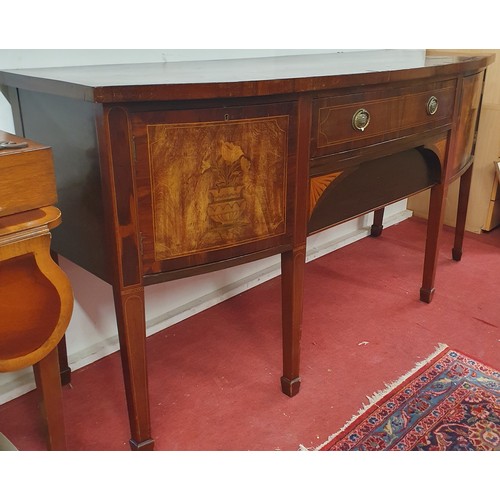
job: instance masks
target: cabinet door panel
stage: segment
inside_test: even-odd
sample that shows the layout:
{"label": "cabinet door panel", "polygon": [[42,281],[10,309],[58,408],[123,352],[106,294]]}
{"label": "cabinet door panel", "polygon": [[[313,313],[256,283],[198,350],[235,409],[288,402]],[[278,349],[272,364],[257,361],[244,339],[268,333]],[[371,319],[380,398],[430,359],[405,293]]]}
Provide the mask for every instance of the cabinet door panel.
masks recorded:
{"label": "cabinet door panel", "polygon": [[287,244],[290,232],[290,223],[287,212],[293,204],[292,189],[294,165],[291,152],[291,141],[294,131],[291,104],[256,106],[247,109],[243,107],[161,112],[137,114],[132,120],[137,160],[137,181],[140,197],[139,214],[143,245],[145,273],[161,272],[214,262]]}

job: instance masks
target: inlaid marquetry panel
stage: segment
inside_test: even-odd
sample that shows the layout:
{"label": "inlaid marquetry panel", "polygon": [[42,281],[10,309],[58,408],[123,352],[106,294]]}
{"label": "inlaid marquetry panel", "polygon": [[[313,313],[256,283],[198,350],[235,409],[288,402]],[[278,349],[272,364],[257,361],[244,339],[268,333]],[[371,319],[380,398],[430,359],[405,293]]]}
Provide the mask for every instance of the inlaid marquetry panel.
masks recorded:
{"label": "inlaid marquetry panel", "polygon": [[221,249],[280,235],[285,232],[286,220],[286,192],[288,141],[288,116],[273,116],[269,117],[211,122],[148,125],[147,131],[153,212],[154,251],[156,260],[170,259],[207,251]]}
{"label": "inlaid marquetry panel", "polygon": [[334,173],[330,173],[322,176],[314,177],[310,179],[310,191],[309,210],[309,214],[312,213],[317,203],[321,196],[331,183],[334,180],[343,172],[336,172]]}

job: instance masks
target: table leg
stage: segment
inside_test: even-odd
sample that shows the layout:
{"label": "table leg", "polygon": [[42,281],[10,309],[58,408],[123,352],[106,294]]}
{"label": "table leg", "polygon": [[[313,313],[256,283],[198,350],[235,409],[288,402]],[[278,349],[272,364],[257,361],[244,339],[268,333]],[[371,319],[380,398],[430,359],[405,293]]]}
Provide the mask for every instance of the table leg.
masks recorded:
{"label": "table leg", "polygon": [[444,215],[444,210],[447,188],[443,182],[432,187],[431,191],[428,220],[427,229],[427,237],[425,250],[423,279],[422,286],[420,290],[420,300],[427,303],[431,303],[435,290],[435,277]]}
{"label": "table leg", "polygon": [[62,391],[59,370],[58,354],[57,349],[55,349],[33,366],[37,388],[40,394],[42,412],[46,425],[48,437],[48,446],[49,450],[53,450],[62,451],[66,450],[66,442],[62,396]]}
{"label": "table leg", "polygon": [[457,215],[455,233],[454,245],[452,249],[452,256],[455,261],[460,261],[462,256],[462,251],[466,220],[472,176],[473,166],[471,165],[461,177],[460,180]]}
{"label": "table leg", "polygon": [[114,286],[114,298],[120,344],[120,349],[131,432],[130,446],[132,450],[154,450],[154,441],[151,437],[146,355],[146,334],[145,323],[144,290],[143,286],[138,286],[122,290]]}
{"label": "table leg", "polygon": [[371,229],[370,236],[375,237],[377,237],[381,235],[383,228],[383,220],[385,207],[380,208],[374,211],[373,223],[371,227]]}
{"label": "table leg", "polygon": [[[67,385],[71,383],[71,369],[69,366],[67,353],[66,338],[67,337],[63,336],[58,345],[58,351],[60,372],[61,382],[63,385]],[[57,253],[51,250],[50,253],[53,260],[59,265],[59,261]]]}
{"label": "table leg", "polygon": [[300,344],[302,324],[304,275],[305,265],[305,245],[296,249],[281,254],[282,279],[282,321],[283,343],[283,375],[281,379],[282,392],[291,397],[296,395],[299,391],[300,385],[299,371],[300,367]]}
{"label": "table leg", "polygon": [[58,352],[60,372],[60,376],[62,385],[67,385],[71,383],[71,369],[69,366],[67,352],[66,342],[66,338],[67,337],[63,336],[58,345]]}

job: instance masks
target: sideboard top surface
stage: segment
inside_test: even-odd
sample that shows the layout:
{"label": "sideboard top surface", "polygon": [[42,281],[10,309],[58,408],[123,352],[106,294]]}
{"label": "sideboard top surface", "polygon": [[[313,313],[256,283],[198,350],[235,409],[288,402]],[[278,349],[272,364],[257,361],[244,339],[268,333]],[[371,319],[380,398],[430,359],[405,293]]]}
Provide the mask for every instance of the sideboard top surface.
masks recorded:
{"label": "sideboard top surface", "polygon": [[99,103],[232,97],[259,96],[323,90],[327,88],[340,88],[355,85],[366,85],[450,75],[466,71],[472,71],[485,67],[494,56],[427,56],[414,50],[372,50],[311,55],[269,57],[223,60],[124,64],[24,69],[0,71],[0,83],[7,86],[48,93]]}

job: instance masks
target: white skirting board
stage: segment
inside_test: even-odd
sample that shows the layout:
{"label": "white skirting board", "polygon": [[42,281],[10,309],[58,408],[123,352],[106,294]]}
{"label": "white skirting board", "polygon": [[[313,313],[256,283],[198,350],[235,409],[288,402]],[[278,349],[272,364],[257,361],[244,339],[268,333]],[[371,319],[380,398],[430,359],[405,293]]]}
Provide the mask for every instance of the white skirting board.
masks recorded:
{"label": "white skirting board", "polygon": [[[146,327],[148,337],[168,327],[279,275],[280,271],[280,260],[279,255],[260,261],[233,268],[204,275],[146,287]],[[72,319],[66,334],[69,364],[72,370],[76,370],[117,351],[119,347],[111,287],[72,263],[61,258],[61,266],[68,275],[72,283],[75,296],[75,305]],[[373,216],[370,214],[314,235],[308,238],[307,257],[308,262],[368,236]],[[0,374],[0,405],[18,397],[36,388],[31,367],[17,372]],[[398,223],[412,216],[412,212],[406,209],[406,199],[386,208],[383,226],[388,227]]]}

